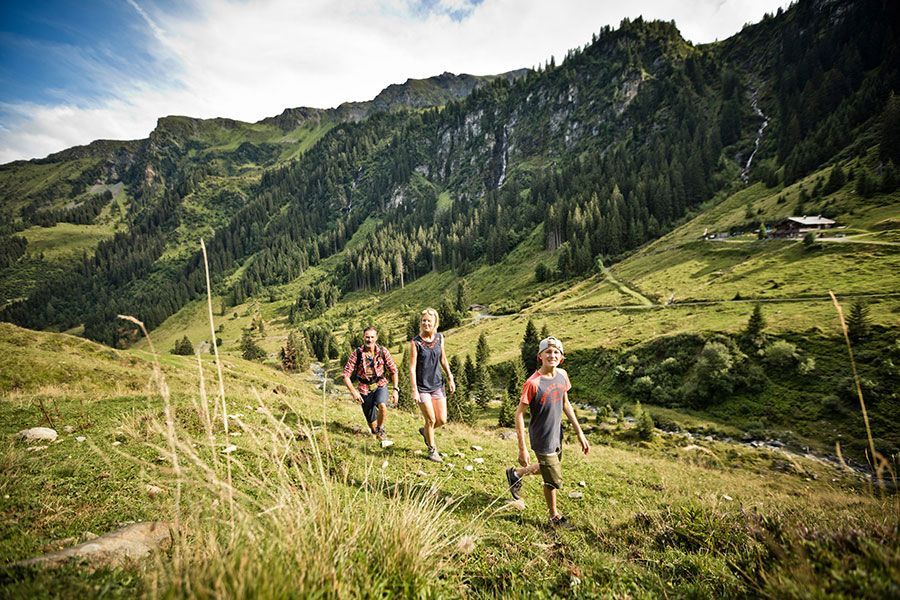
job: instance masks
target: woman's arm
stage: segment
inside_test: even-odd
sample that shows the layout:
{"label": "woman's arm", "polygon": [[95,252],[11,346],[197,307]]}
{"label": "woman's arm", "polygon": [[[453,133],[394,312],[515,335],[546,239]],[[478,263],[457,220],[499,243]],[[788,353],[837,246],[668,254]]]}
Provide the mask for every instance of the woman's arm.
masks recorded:
{"label": "woman's arm", "polygon": [[453,374],[450,370],[449,363],[446,355],[444,343],[443,342],[445,337],[441,336],[441,356],[440,361],[441,365],[446,373],[448,378],[448,384],[450,393],[454,393],[456,388],[455,387],[455,382]]}
{"label": "woman's arm", "polygon": [[417,363],[417,347],[415,341],[410,341],[410,361],[409,365],[411,388],[412,397],[414,401],[419,402],[419,395],[417,387],[416,371]]}

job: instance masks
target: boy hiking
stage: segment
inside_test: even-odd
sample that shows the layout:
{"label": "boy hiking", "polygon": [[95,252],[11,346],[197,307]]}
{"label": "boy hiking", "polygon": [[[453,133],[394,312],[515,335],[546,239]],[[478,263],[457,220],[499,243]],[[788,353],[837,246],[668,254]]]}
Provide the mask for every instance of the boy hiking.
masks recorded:
{"label": "boy hiking", "polygon": [[[526,380],[515,416],[518,447],[518,460],[520,468],[511,467],[505,472],[512,497],[518,501],[523,477],[540,473],[543,480],[543,490],[549,513],[549,522],[551,526],[565,525],[568,520],[557,510],[557,491],[562,487],[562,477],[560,461],[562,456],[561,419],[563,412],[577,433],[578,440],[585,455],[589,453],[589,444],[580,426],[573,408],[569,402],[567,392],[571,387],[566,371],[558,367],[564,358],[562,341],[550,336],[539,343],[539,368]],[[538,462],[530,464],[528,452],[525,445],[525,432],[524,413],[530,408],[529,440]]]}
{"label": "boy hiking", "polygon": [[[386,371],[391,374],[393,403],[397,402],[399,390],[398,381],[398,369],[388,350],[377,344],[377,329],[371,326],[364,330],[364,344],[351,353],[343,369],[343,381],[356,402],[360,404],[371,431],[381,442],[387,439],[384,425],[387,412],[388,392]],[[358,388],[354,387],[350,379],[355,377],[359,383]]]}

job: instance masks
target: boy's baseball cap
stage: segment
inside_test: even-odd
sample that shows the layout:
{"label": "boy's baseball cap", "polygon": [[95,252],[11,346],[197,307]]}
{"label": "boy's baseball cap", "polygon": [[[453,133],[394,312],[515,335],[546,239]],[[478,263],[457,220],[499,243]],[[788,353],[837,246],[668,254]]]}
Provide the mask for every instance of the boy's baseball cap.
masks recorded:
{"label": "boy's baseball cap", "polygon": [[546,350],[548,348],[552,346],[559,350],[560,354],[564,354],[563,343],[558,339],[554,337],[550,336],[540,341],[539,346],[539,354]]}

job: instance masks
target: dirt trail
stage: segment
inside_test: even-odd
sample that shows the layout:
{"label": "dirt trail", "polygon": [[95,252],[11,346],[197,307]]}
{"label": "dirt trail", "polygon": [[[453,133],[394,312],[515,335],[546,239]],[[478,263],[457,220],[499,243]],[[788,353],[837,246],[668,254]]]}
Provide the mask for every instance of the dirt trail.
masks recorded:
{"label": "dirt trail", "polygon": [[603,276],[621,292],[634,298],[643,306],[648,307],[654,306],[654,303],[648,298],[637,291],[630,288],[618,280],[605,266],[598,257],[597,262]]}

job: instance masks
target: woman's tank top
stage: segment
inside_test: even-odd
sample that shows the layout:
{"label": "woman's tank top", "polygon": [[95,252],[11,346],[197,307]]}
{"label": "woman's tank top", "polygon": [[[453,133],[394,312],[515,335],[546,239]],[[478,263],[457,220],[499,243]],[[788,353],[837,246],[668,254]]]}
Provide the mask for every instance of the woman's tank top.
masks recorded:
{"label": "woman's tank top", "polygon": [[419,334],[412,338],[416,345],[417,353],[416,376],[418,391],[428,393],[436,391],[443,387],[443,380],[440,363],[442,348],[442,333],[436,333],[434,339],[430,342],[424,342]]}

